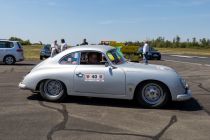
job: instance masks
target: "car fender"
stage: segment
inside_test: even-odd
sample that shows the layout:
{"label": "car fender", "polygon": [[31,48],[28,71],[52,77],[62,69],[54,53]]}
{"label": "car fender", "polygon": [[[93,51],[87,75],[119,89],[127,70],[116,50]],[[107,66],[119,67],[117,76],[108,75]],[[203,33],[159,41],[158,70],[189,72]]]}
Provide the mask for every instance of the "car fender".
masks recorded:
{"label": "car fender", "polygon": [[48,79],[54,80],[58,80],[62,82],[66,87],[68,94],[70,93],[73,88],[73,75],[74,71],[69,71],[69,69],[61,68],[57,68],[53,67],[55,68],[41,69],[39,69],[32,72],[27,75],[24,79],[22,83],[26,85],[27,88],[33,90],[33,91],[37,90],[37,87],[40,82],[44,80],[50,80]]}
{"label": "car fender", "polygon": [[181,94],[185,92],[185,90],[182,85],[180,81],[180,77],[174,72],[170,72],[160,71],[157,73],[157,71],[148,70],[147,72],[141,72],[143,71],[136,72],[132,72],[130,71],[126,72],[126,94],[130,97],[128,98],[133,98],[135,93],[135,91],[138,85],[144,81],[158,81],[166,85],[168,88],[170,92],[173,101],[174,100],[175,100],[178,94]]}

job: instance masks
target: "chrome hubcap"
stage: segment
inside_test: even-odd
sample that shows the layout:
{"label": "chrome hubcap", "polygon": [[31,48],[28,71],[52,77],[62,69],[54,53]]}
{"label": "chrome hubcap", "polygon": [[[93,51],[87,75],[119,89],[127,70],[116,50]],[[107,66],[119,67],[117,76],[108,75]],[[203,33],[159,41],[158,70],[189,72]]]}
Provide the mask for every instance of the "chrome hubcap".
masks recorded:
{"label": "chrome hubcap", "polygon": [[45,84],[45,88],[43,89],[45,89],[45,93],[49,95],[50,96],[57,96],[62,92],[63,88],[62,84],[58,81],[52,80],[53,81],[49,81]]}
{"label": "chrome hubcap", "polygon": [[143,88],[143,92],[142,96],[145,102],[146,102],[150,104],[157,104],[161,102],[163,100],[164,94],[162,89],[159,85],[155,84],[148,84]]}
{"label": "chrome hubcap", "polygon": [[7,64],[12,64],[14,61],[15,60],[11,57],[7,57],[5,61],[6,61]]}

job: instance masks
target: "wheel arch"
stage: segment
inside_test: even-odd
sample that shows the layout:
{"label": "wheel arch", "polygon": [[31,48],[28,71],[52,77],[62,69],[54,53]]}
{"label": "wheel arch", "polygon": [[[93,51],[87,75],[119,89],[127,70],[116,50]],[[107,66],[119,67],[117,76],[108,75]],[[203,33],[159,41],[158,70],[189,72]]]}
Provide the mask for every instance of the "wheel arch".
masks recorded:
{"label": "wheel arch", "polygon": [[166,86],[168,85],[163,82],[158,80],[147,79],[149,80],[147,80],[141,81],[136,87],[134,93],[133,99],[136,99],[138,93],[138,89],[142,86],[147,83],[152,82],[158,83],[164,86],[168,92],[169,94],[170,100],[172,100],[172,97],[171,92],[168,86]]}

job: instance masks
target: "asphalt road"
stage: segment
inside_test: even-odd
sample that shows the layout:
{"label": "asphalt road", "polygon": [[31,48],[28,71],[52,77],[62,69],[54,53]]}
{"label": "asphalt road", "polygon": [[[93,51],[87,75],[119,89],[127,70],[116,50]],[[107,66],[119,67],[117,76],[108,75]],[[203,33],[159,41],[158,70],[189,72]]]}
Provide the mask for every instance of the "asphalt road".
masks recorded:
{"label": "asphalt road", "polygon": [[69,97],[61,103],[51,103],[43,101],[38,94],[33,94],[29,91],[23,91],[18,89],[17,85],[21,81],[23,76],[34,67],[35,62],[26,62],[11,66],[0,65],[0,139],[5,140],[58,140],[67,140],[71,139],[76,140],[92,140],[96,139],[105,140],[119,140],[128,140],[151,139],[155,140],[162,139],[175,139],[184,140],[188,139],[193,140],[209,140],[210,136],[210,67],[202,65],[196,65],[188,63],[161,61],[149,61],[152,63],[166,65],[174,68],[189,82],[193,95],[193,99],[187,102],[182,102],[172,103],[163,109],[144,109],[136,104],[132,101],[78,97]]}
{"label": "asphalt road", "polygon": [[203,65],[210,66],[210,57],[208,56],[199,56],[187,55],[183,55],[167,54],[163,54],[162,57],[163,60],[170,61],[172,62],[175,61],[183,62],[192,63],[196,65]]}

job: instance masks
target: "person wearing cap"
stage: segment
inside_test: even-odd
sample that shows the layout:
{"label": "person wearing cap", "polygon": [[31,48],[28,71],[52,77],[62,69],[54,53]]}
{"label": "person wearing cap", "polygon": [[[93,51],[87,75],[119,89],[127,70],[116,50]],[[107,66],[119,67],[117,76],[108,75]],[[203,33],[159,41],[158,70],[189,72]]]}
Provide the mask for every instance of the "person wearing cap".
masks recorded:
{"label": "person wearing cap", "polygon": [[65,51],[68,47],[67,48],[67,44],[64,39],[61,39],[61,52]]}
{"label": "person wearing cap", "polygon": [[148,41],[145,41],[143,48],[143,59],[145,64],[148,64],[148,60],[149,46]]}

